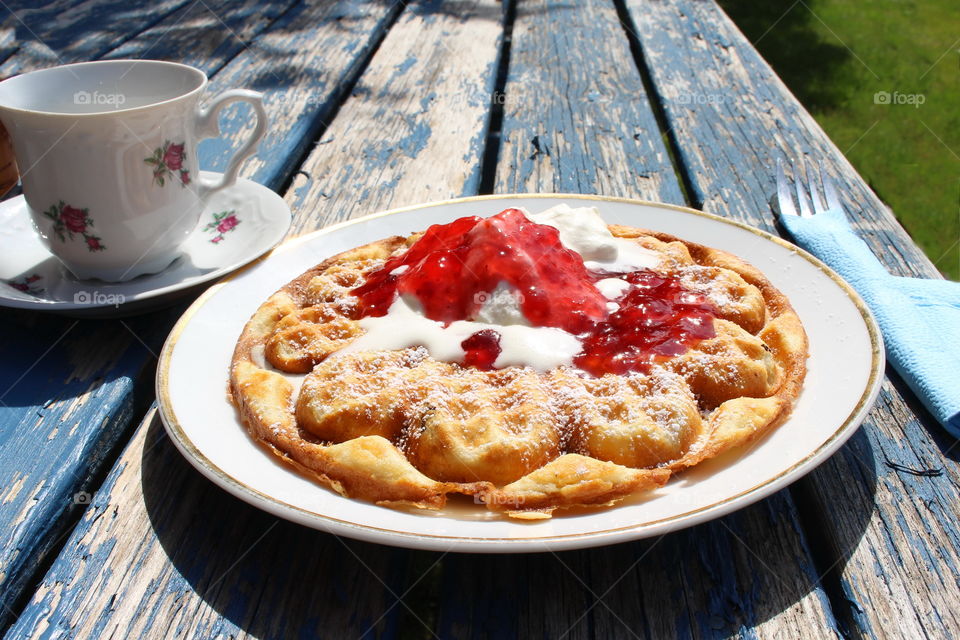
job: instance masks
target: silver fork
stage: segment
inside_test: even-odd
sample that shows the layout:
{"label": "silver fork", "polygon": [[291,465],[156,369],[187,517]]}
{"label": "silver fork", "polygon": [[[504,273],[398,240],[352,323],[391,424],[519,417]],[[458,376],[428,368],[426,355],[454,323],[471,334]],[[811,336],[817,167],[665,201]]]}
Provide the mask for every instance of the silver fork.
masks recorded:
{"label": "silver fork", "polygon": [[831,210],[843,211],[834,182],[827,174],[821,164],[819,168],[820,179],[822,186],[822,192],[818,191],[813,182],[807,178],[808,172],[807,163],[802,160],[798,163],[792,162],[792,170],[796,195],[800,210],[798,214],[793,199],[789,185],[783,169],[783,163],[779,157],[777,163],[777,194],[780,211],[783,215],[799,215],[803,217],[810,217]]}

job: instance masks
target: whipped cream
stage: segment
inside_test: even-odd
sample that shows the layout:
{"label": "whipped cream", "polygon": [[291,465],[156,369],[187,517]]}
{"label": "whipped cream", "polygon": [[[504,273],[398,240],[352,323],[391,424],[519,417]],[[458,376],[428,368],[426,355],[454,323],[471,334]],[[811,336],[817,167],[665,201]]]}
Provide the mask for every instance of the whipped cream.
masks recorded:
{"label": "whipped cream", "polygon": [[530,326],[530,322],[526,318],[521,308],[522,296],[516,289],[502,280],[493,291],[488,294],[480,294],[483,298],[482,305],[476,314],[475,321],[492,325],[521,325]]}
{"label": "whipped cream", "polygon": [[563,203],[536,214],[532,214],[521,208],[527,218],[536,223],[552,226],[558,230],[561,243],[567,248],[580,254],[588,270],[620,273],[653,268],[659,264],[660,258],[657,253],[643,247],[629,239],[617,238],[611,233],[595,207],[571,208],[568,204]]}
{"label": "whipped cream", "polygon": [[427,318],[419,310],[419,302],[414,298],[402,295],[393,302],[386,315],[379,317],[367,317],[357,321],[366,332],[345,347],[335,352],[332,356],[359,351],[396,350],[420,346],[424,347],[434,359],[447,362],[462,362],[466,354],[460,344],[479,330],[491,329],[500,334],[500,353],[493,367],[526,366],[545,372],[562,365],[572,366],[574,356],[582,351],[581,341],[571,334],[557,328],[512,324],[507,325],[464,320],[452,322],[447,326]]}
{"label": "whipped cream", "polygon": [[611,301],[620,298],[632,285],[628,282],[619,278],[606,278],[596,282],[595,285],[602,295]]}

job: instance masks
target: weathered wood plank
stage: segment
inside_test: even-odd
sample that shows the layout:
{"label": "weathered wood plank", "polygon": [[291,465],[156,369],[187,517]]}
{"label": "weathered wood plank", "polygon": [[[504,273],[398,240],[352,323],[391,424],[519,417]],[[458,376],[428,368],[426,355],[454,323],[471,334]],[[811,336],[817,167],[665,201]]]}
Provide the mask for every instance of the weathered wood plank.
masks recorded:
{"label": "weathered wood plank", "polygon": [[[265,92],[265,107],[275,116],[256,156],[245,163],[246,173],[254,180],[277,190],[285,184],[336,111],[346,91],[353,83],[390,22],[395,18],[403,3],[349,0],[337,3],[313,2],[297,6],[286,14],[266,33],[255,41],[211,82],[210,93],[241,85]],[[221,138],[204,142],[199,149],[201,165],[211,170],[223,170],[230,150],[249,135],[252,125],[245,110],[226,110],[220,119]],[[379,17],[375,25],[370,22],[374,14]],[[322,29],[315,28],[318,22],[327,26]]]}
{"label": "weathered wood plank", "polygon": [[[852,635],[888,637],[946,637],[960,634],[960,619],[953,603],[960,601],[960,534],[954,517],[960,507],[955,446],[893,373],[863,428],[841,451],[798,485],[797,496],[809,502],[812,519],[804,523],[823,543],[816,549],[822,569],[833,568],[839,582],[834,607]],[[628,4],[648,66],[695,193],[705,209],[773,230],[773,217],[768,202],[775,189],[773,175],[774,159],[806,153],[823,162],[842,187],[843,199],[860,234],[894,274],[940,277],[936,270],[838,150],[714,2],[665,3],[631,0]],[[931,474],[914,475],[912,470],[933,469]]]}
{"label": "weathered wood plank", "polygon": [[0,23],[0,53],[0,66],[16,52],[20,45],[17,40],[15,27],[11,24],[6,24],[11,21],[16,22],[16,17],[10,12]]}
{"label": "weathered wood plank", "polygon": [[171,15],[142,32],[134,39],[111,49],[101,57],[105,59],[154,59],[174,61],[194,66],[213,76],[236,55],[251,45],[260,34],[295,4],[297,0],[206,0],[189,4],[175,11]]}
{"label": "weathered wood plank", "polygon": [[737,516],[649,540],[594,549],[519,556],[451,556],[445,559],[439,636],[462,638],[595,638],[636,637],[657,639],[731,637],[761,638],[836,637],[838,633],[810,562],[796,561],[796,568],[776,564],[776,557],[783,555],[781,538],[796,539],[801,535],[787,498],[777,498],[747,508]]}
{"label": "weathered wood plank", "polygon": [[851,627],[868,637],[953,637],[960,633],[960,614],[955,605],[960,597],[960,534],[955,516],[960,508],[955,441],[947,435],[929,432],[940,428],[911,397],[908,387],[891,371],[876,406],[856,438],[802,483],[801,489],[808,493],[822,520],[809,523],[827,533],[822,564],[837,562],[840,593]]}
{"label": "weathered wood plank", "polygon": [[156,324],[137,319],[122,321],[75,321],[24,312],[6,312],[0,325],[7,336],[21,336],[3,341],[0,374],[0,505],[0,526],[7,533],[0,542],[0,628],[10,620],[25,588],[30,587],[38,566],[52,549],[56,549],[73,515],[86,505],[85,496],[104,467],[112,462],[110,452],[128,432],[131,420],[140,415],[152,399],[150,385],[138,387],[138,380],[153,373],[153,353],[158,352],[166,332],[157,330]]}
{"label": "weathered wood plank", "polygon": [[3,22],[9,29],[0,36],[0,51],[23,47],[12,59],[0,66],[0,77],[64,63],[80,62],[95,59],[145,58],[177,61],[193,65],[212,75],[274,20],[292,6],[297,0],[245,1],[214,0],[188,3],[183,0],[157,3],[131,10],[129,4],[108,0],[93,0],[79,4],[68,0],[57,0],[45,6],[19,10],[12,7]]}
{"label": "weathered wood plank", "polygon": [[500,155],[496,175],[496,189],[500,192],[528,192],[545,191],[637,196],[682,205],[684,201],[655,118],[613,4],[607,0],[590,0],[586,2],[549,2],[543,1],[519,3],[514,27],[509,72],[503,94],[495,97],[504,107]]}
{"label": "weathered wood plank", "polygon": [[496,73],[503,12],[499,4],[486,1],[459,3],[454,13],[437,1],[409,4],[407,13],[393,28],[378,53],[353,90],[350,97],[299,170],[285,198],[296,213],[291,235],[384,208],[477,193]]}
{"label": "weathered wood plank", "polygon": [[[242,5],[225,1],[222,8],[211,3],[191,6],[179,16],[140,35],[135,46],[123,46],[106,57],[137,57],[137,51],[192,64],[213,75],[207,96],[238,86],[263,91],[266,111],[272,116],[270,126],[256,156],[245,162],[245,175],[276,190],[283,186],[341,102],[345,89],[350,86],[400,7],[400,2],[381,3],[372,0],[312,1],[287,7],[288,1],[270,12],[260,3],[250,0]],[[220,116],[221,137],[200,143],[198,152],[200,164],[205,170],[223,170],[234,149],[251,134],[253,126],[248,108],[227,108]],[[273,19],[279,16],[262,35],[254,26]],[[200,51],[188,45],[192,40],[204,43]]]}
{"label": "weathered wood plank", "polygon": [[[714,522],[655,539],[583,551],[498,558],[457,556],[444,560],[439,633],[441,637],[694,638],[736,635],[754,638],[797,637],[834,637],[838,630],[800,527],[797,511],[788,494],[781,492],[759,504]],[[684,202],[614,4],[599,2],[557,4],[527,2],[519,4],[513,30],[508,76],[504,91],[503,146],[497,168],[498,191],[567,189],[580,192]]]}
{"label": "weathered wood plank", "polygon": [[6,5],[0,18],[4,29],[13,29],[13,45],[17,51],[0,66],[0,79],[32,70],[68,63],[95,59],[154,24],[186,4],[188,0],[158,0],[145,5],[133,4],[126,0],[86,0],[79,2],[68,0],[57,0],[43,4],[27,2]]}
{"label": "weathered wood plank", "polygon": [[224,493],[192,469],[168,439],[158,418],[152,410],[104,485],[99,489],[60,557],[7,637],[222,638],[378,637],[391,635],[396,616],[383,615],[392,602],[366,595],[384,593],[383,583],[394,570],[391,563],[405,561],[397,552],[374,545],[343,540],[279,520]]}
{"label": "weathered wood plank", "polygon": [[[0,484],[4,489],[4,508],[0,513],[0,524],[12,534],[0,542],[0,625],[9,618],[23,590],[50,550],[56,548],[76,509],[71,497],[102,472],[106,454],[128,431],[133,410],[135,381],[149,375],[152,356],[180,312],[170,311],[149,318],[121,321],[84,322],[74,327],[72,320],[22,312],[3,316],[0,327],[4,336],[32,335],[29,343],[14,337],[0,342],[5,384],[0,390],[2,432],[10,441],[0,449]],[[267,110],[278,125],[272,128],[273,135],[286,136],[284,126],[316,118],[321,104],[335,99],[340,85],[374,46],[397,8],[377,2],[361,3],[350,1],[298,7],[272,25],[287,35],[296,34],[301,49],[312,51],[312,62],[327,54],[326,84],[314,86],[314,76],[306,71],[285,89],[288,100],[268,101]],[[211,70],[232,59],[227,86],[249,86],[275,65],[275,59],[228,40],[220,21],[209,21],[197,9],[168,17],[161,25],[124,45],[127,56],[147,55],[158,46],[156,35],[187,24],[170,40],[196,40],[195,51],[205,52]],[[251,3],[208,3],[225,23],[237,26],[249,15]],[[264,155],[256,166],[276,183],[283,182],[290,161],[283,155]],[[294,99],[296,92],[308,89],[318,102]],[[215,150],[201,154],[204,169],[213,163]],[[261,21],[242,27],[248,35],[267,25]],[[287,2],[272,8],[262,5],[264,15],[278,14]],[[317,38],[315,45],[326,49],[310,49],[311,33]],[[328,55],[337,48],[346,53],[338,56]],[[28,375],[10,388],[25,371]]]}
{"label": "weathered wood plank", "polygon": [[[5,445],[0,453],[3,486],[8,488],[4,501],[8,506],[0,520],[16,531],[0,547],[0,603],[9,608],[36,565],[55,542],[73,509],[72,497],[100,472],[106,454],[129,427],[134,403],[132,391],[143,370],[151,371],[151,350],[156,351],[177,313],[168,313],[162,321],[152,323],[85,322],[75,326],[72,320],[21,312],[0,320],[3,336],[20,336],[30,324],[33,343],[5,340],[1,347],[8,375],[0,401],[7,403],[0,422],[4,427]],[[183,25],[178,37],[167,39],[168,44],[184,47],[189,40],[196,40],[189,51],[206,54],[208,62],[225,61],[233,52],[216,43],[221,23],[232,24],[248,36],[266,24],[262,21],[242,28],[238,23],[248,16],[253,3],[233,4],[212,1],[204,12],[218,11],[218,21],[197,24],[197,16],[175,14],[160,24]],[[151,30],[124,45],[127,56],[157,50],[156,38]],[[260,5],[263,16],[275,14],[286,5]],[[200,30],[215,27],[214,37],[198,37]],[[76,360],[74,353],[81,352],[87,360],[81,367]],[[30,368],[30,376],[13,383]],[[23,456],[25,450],[32,450],[39,455]],[[170,31],[162,26],[156,26],[158,33]],[[100,349],[90,350],[90,344],[101,344]],[[141,400],[140,412],[149,401]],[[149,339],[147,348],[140,341]],[[38,449],[37,440],[46,444]],[[34,404],[45,405],[39,411]]]}
{"label": "weathered wood plank", "polygon": [[[50,628],[82,635],[115,633],[119,637],[181,634],[199,637],[314,637],[395,636],[401,623],[418,635],[430,635],[419,620],[430,616],[396,601],[440,560],[437,554],[426,555],[345,541],[280,521],[232,499],[192,470],[162,434],[158,423],[142,425],[10,634],[14,637],[42,637]],[[355,215],[422,197],[425,170],[447,187],[444,198],[462,193],[482,160],[482,148],[475,142],[483,137],[502,25],[500,8],[493,0],[459,3],[456,16],[444,11],[440,2],[413,3],[398,19],[358,84],[362,89],[344,104],[331,129],[338,132],[330,143],[318,146],[306,163],[315,172],[343,160],[342,150],[360,149],[375,125],[402,138],[404,123],[432,122],[439,145],[427,140],[414,160],[409,157],[410,147],[397,143],[374,147],[384,171],[394,171],[392,189],[376,189],[384,174],[373,166],[350,177],[354,193],[341,192],[333,207],[298,194],[299,225],[320,225],[345,213]],[[315,38],[298,31],[298,47],[317,46],[318,50],[302,53],[307,62],[332,47],[321,26]],[[366,94],[395,96],[387,113],[373,108]],[[477,100],[441,99],[458,91],[474,92]],[[362,207],[357,207],[356,194],[366,192]],[[228,75],[235,60],[221,73]]]}

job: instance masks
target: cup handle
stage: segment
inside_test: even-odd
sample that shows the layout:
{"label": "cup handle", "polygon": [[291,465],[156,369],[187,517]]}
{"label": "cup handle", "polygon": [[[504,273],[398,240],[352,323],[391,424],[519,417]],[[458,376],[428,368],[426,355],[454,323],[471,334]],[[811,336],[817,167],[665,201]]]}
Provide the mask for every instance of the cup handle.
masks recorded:
{"label": "cup handle", "polygon": [[206,180],[197,175],[197,194],[203,202],[214,192],[234,184],[239,170],[240,164],[252,154],[265,133],[268,119],[262,103],[263,93],[242,89],[232,89],[218,94],[207,106],[198,109],[196,117],[196,127],[198,139],[214,137],[220,135],[218,116],[222,108],[234,102],[247,102],[253,107],[257,119],[253,133],[231,158],[220,180]]}

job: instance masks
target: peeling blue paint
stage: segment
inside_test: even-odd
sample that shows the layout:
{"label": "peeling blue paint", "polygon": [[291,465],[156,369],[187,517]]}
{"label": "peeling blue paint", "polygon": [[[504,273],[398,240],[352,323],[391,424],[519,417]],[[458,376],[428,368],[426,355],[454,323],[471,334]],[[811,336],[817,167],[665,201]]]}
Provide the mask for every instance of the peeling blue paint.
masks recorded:
{"label": "peeling blue paint", "polygon": [[431,103],[436,99],[437,95],[435,91],[430,91],[421,98],[420,102],[421,112],[426,113],[429,111]]}
{"label": "peeling blue paint", "polygon": [[396,65],[395,66],[394,76],[402,75],[406,73],[411,68],[416,64],[417,60],[417,56],[410,55],[402,62]]}
{"label": "peeling blue paint", "polygon": [[410,116],[406,118],[409,129],[409,133],[397,142],[397,148],[409,158],[416,158],[427,144],[432,133],[430,126],[424,121],[419,119],[415,116]]}

